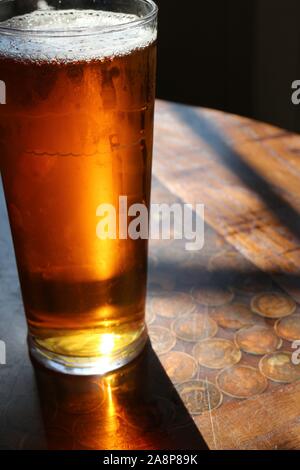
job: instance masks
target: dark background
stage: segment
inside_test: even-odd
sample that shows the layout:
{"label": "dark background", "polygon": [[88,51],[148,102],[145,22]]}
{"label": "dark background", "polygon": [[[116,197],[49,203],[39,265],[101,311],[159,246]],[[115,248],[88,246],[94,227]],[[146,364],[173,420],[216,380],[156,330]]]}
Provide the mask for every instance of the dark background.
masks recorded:
{"label": "dark background", "polygon": [[[300,80],[300,0],[155,0],[159,7],[159,42],[158,97],[174,101],[214,108],[247,116],[271,123],[300,133],[300,106],[293,105],[291,99],[292,92],[291,85],[294,80]],[[65,8],[69,8],[75,5],[95,7],[94,0],[47,0],[48,4]],[[20,15],[35,6],[38,0],[14,0]],[[11,8],[12,2],[0,0],[0,3],[7,3],[7,9]],[[109,4],[109,0],[102,0],[103,4]]]}
{"label": "dark background", "polygon": [[155,0],[160,9],[159,24],[159,47],[158,96],[165,99],[220,109],[269,122],[288,129],[300,132],[300,106],[293,105],[291,101],[291,83],[300,78],[300,0],[191,0],[184,1],[174,0]]}

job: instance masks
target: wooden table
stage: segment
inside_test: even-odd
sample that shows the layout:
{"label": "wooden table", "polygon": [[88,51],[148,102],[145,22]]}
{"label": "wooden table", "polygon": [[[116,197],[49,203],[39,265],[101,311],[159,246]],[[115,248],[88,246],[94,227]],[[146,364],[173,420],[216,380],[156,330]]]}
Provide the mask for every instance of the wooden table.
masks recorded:
{"label": "wooden table", "polygon": [[[300,449],[300,382],[282,385],[268,379],[265,391],[245,399],[233,398],[217,389],[217,376],[220,371],[194,363],[195,346],[202,337],[183,337],[196,331],[195,315],[204,316],[215,322],[217,309],[211,305],[217,302],[220,309],[239,303],[249,308],[254,297],[263,290],[285,293],[295,302],[300,303],[299,267],[300,263],[300,137],[255,121],[214,111],[157,101],[153,179],[153,202],[205,204],[205,244],[203,250],[192,254],[185,251],[181,241],[151,242],[147,318],[153,349],[148,345],[142,356],[125,369],[105,378],[96,377],[84,378],[63,376],[46,370],[29,361],[26,346],[26,328],[3,197],[0,204],[0,337],[7,345],[7,365],[0,365],[0,448],[44,449],[154,449],[158,448],[205,449],[201,434],[211,449]],[[243,352],[239,363],[257,369],[261,357]],[[234,341],[235,330],[216,326],[215,337]],[[212,388],[213,394],[188,393],[187,382]],[[272,328],[275,322],[253,315],[259,325],[265,324]],[[176,325],[176,317],[186,321],[182,336]],[[291,351],[291,343],[284,340],[280,348]],[[158,301],[162,297],[167,308],[160,310]],[[176,364],[184,357],[184,368],[176,369]]]}

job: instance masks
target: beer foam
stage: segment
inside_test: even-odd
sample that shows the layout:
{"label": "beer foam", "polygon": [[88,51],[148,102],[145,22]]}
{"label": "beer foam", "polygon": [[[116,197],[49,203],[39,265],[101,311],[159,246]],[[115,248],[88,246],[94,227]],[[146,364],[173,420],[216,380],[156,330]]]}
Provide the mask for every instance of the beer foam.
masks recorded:
{"label": "beer foam", "polygon": [[129,54],[135,50],[146,47],[155,41],[157,33],[153,24],[134,23],[139,17],[135,15],[104,11],[86,10],[39,10],[28,14],[14,17],[6,21],[0,23],[0,55],[11,58],[24,61],[55,61],[59,62],[100,60]]}

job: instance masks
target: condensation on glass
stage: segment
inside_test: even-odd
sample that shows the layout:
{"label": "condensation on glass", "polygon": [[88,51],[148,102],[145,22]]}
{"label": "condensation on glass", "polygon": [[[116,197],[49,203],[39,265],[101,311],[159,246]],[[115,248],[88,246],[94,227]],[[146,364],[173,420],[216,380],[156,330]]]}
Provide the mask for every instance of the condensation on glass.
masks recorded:
{"label": "condensation on glass", "polygon": [[6,89],[6,105],[0,105],[0,165],[15,249],[29,333],[30,352],[46,365],[64,372],[81,374],[104,373],[128,362],[140,352],[146,342],[145,311],[147,261],[147,240],[102,240],[97,237],[97,207],[101,204],[113,204],[118,212],[119,196],[127,196],[129,204],[141,203],[149,206],[151,178],[156,59],[156,34],[157,8],[151,0],[73,1],[50,1],[1,1],[0,8],[0,79]]}

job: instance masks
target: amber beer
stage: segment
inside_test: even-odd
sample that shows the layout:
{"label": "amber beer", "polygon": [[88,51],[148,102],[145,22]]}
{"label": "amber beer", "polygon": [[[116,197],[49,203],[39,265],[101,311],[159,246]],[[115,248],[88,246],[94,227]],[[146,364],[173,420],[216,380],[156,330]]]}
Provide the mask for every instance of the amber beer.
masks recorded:
{"label": "amber beer", "polygon": [[[6,105],[0,107],[1,170],[29,330],[29,343],[32,354],[47,365],[63,371],[80,373],[105,372],[126,363],[140,351],[146,340],[145,308],[147,259],[147,240],[101,239],[97,236],[97,208],[102,204],[113,204],[118,214],[119,196],[127,196],[129,204],[142,203],[149,206],[151,174],[156,57],[155,30],[156,12],[154,5],[148,1],[144,2],[152,12],[152,24],[135,21],[137,17],[101,12],[68,10],[30,13],[20,18],[8,20],[4,27],[19,25],[24,29],[20,41],[0,30],[0,79],[5,82],[7,90]],[[54,20],[62,29],[70,25],[70,18],[91,27],[92,35],[69,39],[62,35],[51,37],[51,26]],[[33,24],[49,33],[47,38],[39,31],[31,37],[28,28]],[[102,31],[102,23],[112,27],[112,31]]]}

